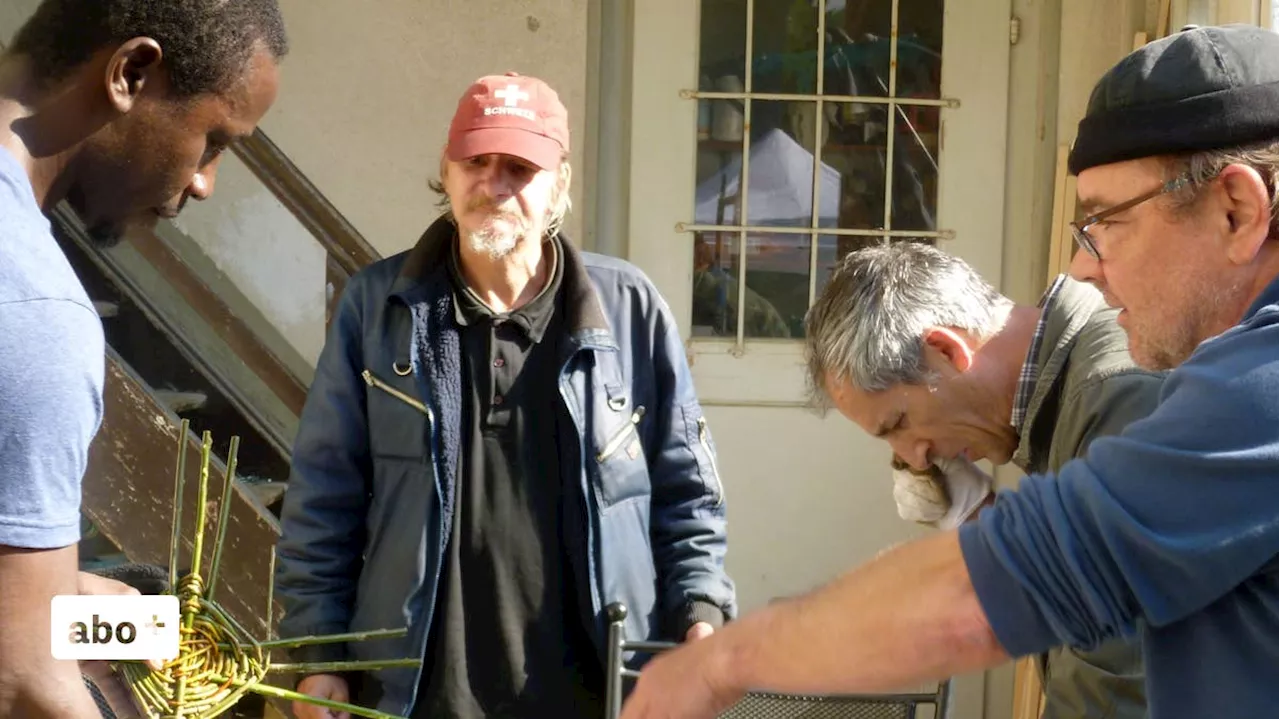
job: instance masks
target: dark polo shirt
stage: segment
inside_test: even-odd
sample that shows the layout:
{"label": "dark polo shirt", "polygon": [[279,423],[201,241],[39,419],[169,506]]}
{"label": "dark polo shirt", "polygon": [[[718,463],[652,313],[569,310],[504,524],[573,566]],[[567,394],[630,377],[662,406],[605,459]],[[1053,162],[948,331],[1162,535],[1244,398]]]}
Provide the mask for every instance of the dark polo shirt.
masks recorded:
{"label": "dark polo shirt", "polygon": [[577,455],[561,453],[559,423],[567,421],[557,382],[565,335],[562,281],[564,268],[558,239],[546,246],[554,262],[549,283],[532,302],[507,314],[495,314],[466,285],[460,272],[456,244],[449,261],[463,358],[464,417],[459,469],[460,485],[415,716],[477,718],[603,717],[604,682],[597,655],[586,630],[561,531],[576,524],[565,519],[580,494],[564,486],[561,462]]}

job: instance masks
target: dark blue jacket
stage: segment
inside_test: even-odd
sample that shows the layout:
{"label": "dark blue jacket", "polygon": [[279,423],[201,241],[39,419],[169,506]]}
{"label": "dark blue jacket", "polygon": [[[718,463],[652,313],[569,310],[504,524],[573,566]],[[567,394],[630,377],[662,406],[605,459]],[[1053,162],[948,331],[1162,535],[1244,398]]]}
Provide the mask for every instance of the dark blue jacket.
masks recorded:
{"label": "dark blue jacket", "polygon": [[[293,654],[299,660],[424,657],[453,511],[463,403],[460,345],[445,257],[453,245],[453,225],[438,220],[412,250],[375,263],[352,277],[337,307],[300,422],[281,522],[276,591],[287,613],[279,625],[281,637],[407,627],[406,638],[314,647]],[[696,396],[678,329],[664,300],[640,270],[622,260],[579,252],[562,239],[568,347],[559,380],[560,393],[578,431],[568,444],[579,451],[561,463],[579,490],[585,522],[570,553],[573,575],[589,588],[593,616],[583,618],[594,634],[603,663],[606,632],[605,606],[618,600],[629,606],[628,638],[666,638],[715,607],[718,620],[736,615],[734,587],[725,572],[725,505],[711,436]],[[411,709],[420,670],[400,668],[373,672],[379,710],[406,715]]]}

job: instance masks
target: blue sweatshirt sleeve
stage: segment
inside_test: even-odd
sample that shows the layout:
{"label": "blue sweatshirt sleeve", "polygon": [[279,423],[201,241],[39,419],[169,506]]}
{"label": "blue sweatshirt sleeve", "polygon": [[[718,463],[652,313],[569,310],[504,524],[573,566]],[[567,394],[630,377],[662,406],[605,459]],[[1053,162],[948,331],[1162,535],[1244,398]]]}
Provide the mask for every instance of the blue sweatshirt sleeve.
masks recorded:
{"label": "blue sweatshirt sleeve", "polygon": [[1167,378],[1156,411],[1117,436],[1094,440],[1085,456],[1062,466],[1059,475],[1033,475],[1024,479],[1016,492],[1003,492],[994,505],[960,531],[961,548],[976,591],[996,637],[1011,656],[1023,656],[1065,644],[1087,649],[1110,637],[1135,635],[1139,619],[1156,628],[1185,618],[1226,595],[1274,558],[1277,551],[1278,455],[1276,310],[1273,304],[1222,335],[1207,342]]}

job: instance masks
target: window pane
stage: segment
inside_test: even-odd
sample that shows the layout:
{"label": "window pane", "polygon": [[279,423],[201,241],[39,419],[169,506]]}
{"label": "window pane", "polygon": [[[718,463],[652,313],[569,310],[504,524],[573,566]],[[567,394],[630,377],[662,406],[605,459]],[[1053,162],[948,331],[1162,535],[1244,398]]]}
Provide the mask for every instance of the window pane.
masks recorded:
{"label": "window pane", "polygon": [[748,224],[810,228],[813,214],[814,144],[817,104],[812,102],[753,101],[752,122],[753,136],[750,151],[747,204]]}
{"label": "window pane", "polygon": [[[746,34],[746,0],[702,0],[701,5],[698,90],[703,91],[743,91],[744,85]],[[742,129],[741,103],[736,101],[700,100],[698,116],[699,139],[713,139],[721,141],[733,141],[735,136],[740,140]]]}
{"label": "window pane", "polygon": [[[820,183],[819,198],[824,217],[834,213],[837,219],[835,226],[845,229],[884,229],[884,191],[886,178],[887,122],[888,105],[857,103],[831,103],[824,105],[824,141],[820,157],[824,167],[824,181]],[[836,180],[826,179],[827,167]]]}
{"label": "window pane", "polygon": [[[889,230],[936,230],[939,107],[833,103],[824,107],[824,142],[821,154],[824,178],[819,185],[820,212],[838,214],[836,226],[846,229],[885,229],[884,216],[885,190],[888,174],[886,163],[888,112],[895,107],[894,139],[893,196]],[[825,176],[834,172],[834,180]]]}
{"label": "window pane", "polygon": [[692,304],[692,336],[715,337],[735,337],[737,329],[737,249],[739,233],[731,231],[694,233],[694,256]]}
{"label": "window pane", "polygon": [[826,64],[824,68],[824,94],[841,95],[887,96],[889,79],[891,0],[828,0]]}
{"label": "window pane", "polygon": [[894,153],[893,202],[891,214],[891,230],[936,230],[937,183],[938,175],[938,142],[940,109],[936,107],[898,106],[894,139]]}
{"label": "window pane", "polygon": [[799,94],[815,94],[819,92],[817,85],[817,5],[809,0],[773,1],[758,1],[754,3],[753,15],[752,92]]}
{"label": "window pane", "polygon": [[[752,136],[749,151],[749,173],[746,198],[746,224],[808,228],[812,225],[814,142],[817,103],[807,102],[757,101],[752,102]],[[740,225],[742,197],[739,186],[743,167],[741,141],[719,140],[712,138],[698,143],[698,181],[695,191],[695,220],[697,224]],[[834,169],[823,168],[821,182],[835,189],[839,179]],[[834,195],[829,210],[823,210],[824,218],[834,222]]]}
{"label": "window pane", "polygon": [[[750,338],[797,338],[803,336],[803,318],[808,306],[809,262],[809,234],[754,233],[747,236],[747,278],[745,298],[744,336]],[[737,232],[696,233],[692,310],[693,336],[736,337],[739,299],[738,274],[740,263]]]}
{"label": "window pane", "polygon": [[749,338],[803,338],[803,320],[808,307],[809,274],[811,234],[754,234],[747,237],[747,297],[744,335]]}
{"label": "window pane", "polygon": [[696,164],[696,201],[695,222],[702,224],[739,224],[736,209],[740,200],[738,195],[742,168],[741,158],[742,150],[741,139],[735,141],[707,138],[698,140]]}
{"label": "window pane", "polygon": [[[889,0],[828,0],[827,39],[828,45],[825,94],[888,96],[891,27],[893,3]],[[899,25],[896,92],[898,96],[939,98],[943,14],[943,0],[899,0]]]}
{"label": "window pane", "polygon": [[939,98],[943,33],[944,0],[899,0],[899,45],[896,96],[901,97]]}

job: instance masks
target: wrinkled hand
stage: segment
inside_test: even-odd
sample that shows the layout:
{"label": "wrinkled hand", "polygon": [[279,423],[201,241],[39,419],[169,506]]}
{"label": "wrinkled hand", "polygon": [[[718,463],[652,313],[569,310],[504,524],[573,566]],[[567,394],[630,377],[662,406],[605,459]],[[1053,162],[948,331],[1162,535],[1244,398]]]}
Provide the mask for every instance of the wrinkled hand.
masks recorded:
{"label": "wrinkled hand", "polygon": [[960,526],[982,506],[993,491],[994,480],[973,463],[963,458],[936,460],[930,471],[917,472],[896,461],[893,466],[894,496],[900,517],[905,520],[926,524],[942,529],[953,529]]}
{"label": "wrinkled hand", "polygon": [[620,719],[713,719],[739,701],[746,692],[726,686],[722,678],[728,675],[722,670],[730,660],[721,635],[704,637],[659,654],[644,667],[633,692],[623,708]]}
{"label": "wrinkled hand", "polygon": [[[316,674],[305,677],[298,685],[297,691],[308,696],[344,703],[350,703],[349,688],[345,679],[337,675],[325,674]],[[335,710],[295,700],[292,704],[293,713],[300,719],[350,719],[349,712]]]}

